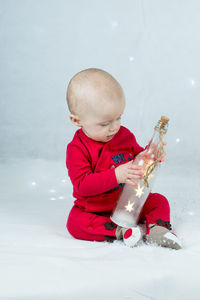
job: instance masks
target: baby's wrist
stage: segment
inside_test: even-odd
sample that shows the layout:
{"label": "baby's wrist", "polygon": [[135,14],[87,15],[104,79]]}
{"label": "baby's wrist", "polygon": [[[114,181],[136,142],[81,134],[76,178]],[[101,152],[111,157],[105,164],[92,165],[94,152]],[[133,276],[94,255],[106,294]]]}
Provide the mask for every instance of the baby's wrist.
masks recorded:
{"label": "baby's wrist", "polygon": [[120,177],[118,173],[117,168],[115,170],[115,176],[118,184],[122,183],[120,181]]}

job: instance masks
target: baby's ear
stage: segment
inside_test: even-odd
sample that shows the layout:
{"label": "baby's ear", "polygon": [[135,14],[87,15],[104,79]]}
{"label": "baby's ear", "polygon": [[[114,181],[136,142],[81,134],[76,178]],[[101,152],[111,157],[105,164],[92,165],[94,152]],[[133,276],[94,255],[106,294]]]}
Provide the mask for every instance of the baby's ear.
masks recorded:
{"label": "baby's ear", "polygon": [[79,117],[76,115],[71,114],[69,118],[70,118],[71,122],[77,126],[79,126],[80,128],[81,125]]}

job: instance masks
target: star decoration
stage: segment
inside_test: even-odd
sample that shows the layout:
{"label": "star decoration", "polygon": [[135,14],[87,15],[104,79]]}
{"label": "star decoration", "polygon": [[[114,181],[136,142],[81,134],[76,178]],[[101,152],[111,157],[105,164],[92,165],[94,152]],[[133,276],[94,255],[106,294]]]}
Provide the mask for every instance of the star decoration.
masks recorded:
{"label": "star decoration", "polygon": [[144,186],[142,187],[141,188],[139,183],[138,186],[135,190],[136,192],[136,196],[138,196],[140,198],[142,195],[143,194],[145,193],[143,192]]}
{"label": "star decoration", "polygon": [[132,204],[129,200],[128,202],[129,203],[125,206],[126,210],[130,212],[133,211],[134,201]]}

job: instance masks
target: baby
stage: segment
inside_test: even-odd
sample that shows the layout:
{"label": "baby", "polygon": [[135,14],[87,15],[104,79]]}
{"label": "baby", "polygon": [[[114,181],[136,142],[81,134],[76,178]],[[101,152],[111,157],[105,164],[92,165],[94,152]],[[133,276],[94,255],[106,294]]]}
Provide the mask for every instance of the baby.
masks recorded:
{"label": "baby", "polygon": [[67,99],[71,122],[81,128],[76,131],[73,140],[67,145],[67,155],[66,162],[69,176],[73,185],[73,196],[76,199],[68,217],[67,228],[70,234],[77,239],[92,241],[110,241],[122,239],[126,245],[132,247],[136,245],[142,238],[149,243],[156,243],[162,246],[177,249],[181,248],[179,239],[171,232],[170,217],[170,209],[168,201],[163,195],[156,193],[150,193],[144,205],[140,215],[138,227],[124,228],[119,226],[111,221],[110,217],[125,183],[135,185],[138,180],[143,176],[141,168],[134,163],[135,156],[144,150],[137,142],[134,135],[126,128],[120,125],[121,119],[125,106],[125,98],[123,90],[117,80],[108,73],[102,70],[91,68],[82,71],[76,74],[71,80],[68,86],[67,93]]}

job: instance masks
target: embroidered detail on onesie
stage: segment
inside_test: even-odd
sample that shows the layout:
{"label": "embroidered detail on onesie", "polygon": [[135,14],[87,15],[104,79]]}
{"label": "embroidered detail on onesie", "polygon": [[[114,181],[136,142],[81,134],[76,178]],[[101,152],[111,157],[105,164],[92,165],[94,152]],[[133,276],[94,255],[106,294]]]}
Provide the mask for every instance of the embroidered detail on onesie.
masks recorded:
{"label": "embroidered detail on onesie", "polygon": [[113,191],[117,190],[121,188],[122,189],[124,185],[125,184],[121,183],[119,185],[112,189],[106,192],[107,193],[109,193]]}
{"label": "embroidered detail on onesie", "polygon": [[112,243],[116,240],[116,237],[108,236],[104,236],[106,241]]}
{"label": "embroidered detail on onesie", "polygon": [[108,220],[104,225],[107,231],[108,230],[112,230],[116,228],[118,226],[112,222],[108,222]]}
{"label": "embroidered detail on onesie", "polygon": [[164,221],[161,219],[157,219],[156,222],[157,225],[162,226],[164,227],[165,225],[167,229],[170,230],[172,229],[171,225],[169,221]]}
{"label": "embroidered detail on onesie", "polygon": [[112,157],[112,161],[113,160],[115,164],[120,164],[120,163],[132,160],[132,156],[129,152],[129,154],[125,153],[121,153],[119,154],[118,154]]}
{"label": "embroidered detail on onesie", "polygon": [[116,155],[112,157],[113,161],[117,164],[122,163],[120,162],[125,162],[126,161],[123,154],[122,153],[117,155]]}

